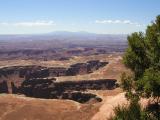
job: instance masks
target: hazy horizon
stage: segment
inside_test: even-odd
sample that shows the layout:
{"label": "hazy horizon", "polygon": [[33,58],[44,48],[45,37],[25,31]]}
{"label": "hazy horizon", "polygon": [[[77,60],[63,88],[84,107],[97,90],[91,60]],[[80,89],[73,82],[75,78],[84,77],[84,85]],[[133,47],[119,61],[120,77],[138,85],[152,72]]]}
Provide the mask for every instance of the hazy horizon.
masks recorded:
{"label": "hazy horizon", "polygon": [[11,36],[14,35],[12,36],[17,35],[53,35],[57,33],[58,34],[68,34],[66,33],[71,34],[73,34],[71,33],[76,34],[84,34],[88,35],[86,34],[90,35],[88,34],[102,35],[126,35],[126,36],[130,34],[124,33],[98,33],[94,32],[82,31],[65,31],[61,30],[63,31],[52,31],[48,32],[44,33],[46,32],[40,33],[9,33],[1,34],[0,32],[0,36],[11,35]]}

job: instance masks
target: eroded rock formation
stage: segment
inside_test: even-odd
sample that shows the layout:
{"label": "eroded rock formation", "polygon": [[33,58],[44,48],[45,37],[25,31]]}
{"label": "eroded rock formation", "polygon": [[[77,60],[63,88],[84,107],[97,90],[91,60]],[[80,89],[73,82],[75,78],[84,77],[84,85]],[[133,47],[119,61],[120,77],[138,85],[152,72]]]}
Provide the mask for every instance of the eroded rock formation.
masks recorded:
{"label": "eroded rock formation", "polygon": [[[105,79],[99,80],[92,80],[72,81],[65,81],[59,82],[53,77],[66,76],[70,76],[86,74],[91,73],[109,63],[105,62],[100,62],[99,60],[95,60],[93,61],[89,61],[85,63],[79,63],[72,65],[68,68],[58,67],[50,67],[50,68],[39,66],[19,66],[7,67],[0,69],[0,93],[8,93],[19,94],[23,94],[30,97],[42,98],[49,99],[68,99],[77,101],[81,103],[87,102],[88,101],[92,98],[96,101],[101,101],[101,99],[95,95],[90,93],[86,93],[87,88],[88,89],[94,90],[107,89],[114,89],[116,86],[116,80]],[[14,75],[20,77],[18,78],[12,78]]]}
{"label": "eroded rock formation", "polygon": [[70,68],[68,69],[66,74],[69,76],[72,76],[80,74],[81,75],[94,72],[94,71],[99,69],[99,68],[103,67],[107,64],[109,63],[107,62],[101,62],[98,60],[91,60],[93,61],[89,61],[85,63],[78,63],[70,66]]}
{"label": "eroded rock formation", "polygon": [[0,77],[6,77],[10,75],[19,75],[20,78],[30,79],[33,78],[45,78],[50,76],[54,77],[65,76],[72,76],[80,74],[86,74],[91,73],[100,68],[105,66],[109,62],[101,62],[98,60],[92,60],[94,61],[89,61],[85,63],[79,63],[71,65],[69,68],[59,67],[48,67],[50,68],[45,67],[32,65],[28,66],[19,66],[5,67],[0,69]]}
{"label": "eroded rock formation", "polygon": [[[35,79],[24,80],[20,86],[19,87],[15,86],[13,82],[11,82],[12,89],[12,93],[15,94],[23,94],[30,97],[40,98],[51,99],[68,99],[76,101],[82,103],[84,103],[90,100],[91,99],[94,101],[101,102],[101,98],[93,94],[86,92],[86,90],[95,90],[108,89],[112,89],[116,88],[116,80],[109,79],[95,80],[90,80],[74,81],[70,81],[56,82],[56,79],[55,79],[33,78]],[[7,81],[3,81],[0,85],[0,89],[1,93],[8,93]]]}
{"label": "eroded rock formation", "polygon": [[86,102],[92,98],[97,101],[101,101],[101,99],[95,95],[90,93],[86,93],[85,91],[90,89],[93,90],[110,89],[114,89],[116,86],[116,80],[109,79],[95,80],[90,80],[76,81],[72,81],[56,82],[55,80],[47,79],[31,79],[29,80],[25,80],[19,88],[16,89],[18,89],[18,93],[23,94],[27,95],[26,96],[39,98],[52,99],[69,99],[77,101],[82,103]]}

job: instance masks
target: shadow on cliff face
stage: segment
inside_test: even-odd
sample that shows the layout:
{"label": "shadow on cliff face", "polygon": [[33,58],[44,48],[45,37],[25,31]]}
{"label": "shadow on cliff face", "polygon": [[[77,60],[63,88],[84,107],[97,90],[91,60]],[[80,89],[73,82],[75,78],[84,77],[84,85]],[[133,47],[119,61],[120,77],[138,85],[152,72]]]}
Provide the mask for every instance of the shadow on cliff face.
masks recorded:
{"label": "shadow on cliff face", "polygon": [[[79,91],[76,90],[76,86],[74,84],[70,84],[70,86],[68,86],[68,88],[62,86],[58,86],[59,84],[62,85],[61,83],[56,83],[53,81],[49,79],[32,79],[28,80],[25,80],[19,88],[17,88],[17,94],[23,94],[30,97],[40,98],[49,99],[67,99],[76,101],[80,103],[84,103],[92,101],[92,103],[99,102],[103,101],[102,100],[101,98],[96,95],[92,94],[93,93],[88,93],[84,91],[85,83],[83,87],[84,88],[79,88]],[[87,88],[89,86],[86,86],[86,90]],[[71,89],[71,85],[73,85],[72,87]],[[63,85],[65,84],[64,82]],[[74,89],[75,86],[75,91]]]}
{"label": "shadow on cliff face", "polygon": [[69,68],[59,67],[51,67],[47,68],[47,67],[33,65],[27,66],[15,66],[0,68],[0,78],[3,77],[7,78],[8,76],[15,75],[19,76],[19,78],[29,79],[36,78],[56,77],[63,76],[72,76],[88,74],[94,72],[96,70],[101,69],[99,68],[103,67],[109,63],[107,62],[102,62],[98,60],[94,60],[84,63],[79,63],[71,65]]}
{"label": "shadow on cliff face", "polygon": [[86,92],[88,90],[97,90],[112,89],[116,88],[116,80],[112,79],[108,79],[92,80],[74,81],[69,81],[57,82],[56,79],[54,79],[34,78],[35,79],[24,80],[20,87],[16,87],[13,82],[12,85],[12,92],[15,94],[23,94],[29,97],[41,98],[48,99],[67,99],[76,101],[80,103],[85,103],[90,101],[95,102],[101,102],[102,100],[101,98],[94,94]]}
{"label": "shadow on cliff face", "polygon": [[80,103],[93,102],[91,103],[96,102],[101,102],[102,100],[102,99],[94,94],[81,92],[66,92],[62,94],[61,98],[64,99],[68,99],[76,101]]}
{"label": "shadow on cliff face", "polygon": [[[116,80],[112,79],[108,79],[92,80],[73,81],[69,81],[57,82],[56,79],[40,78],[36,78],[32,79],[24,80],[20,86],[16,86],[12,81],[11,83],[12,89],[12,93],[15,94],[23,94],[29,97],[39,98],[50,99],[67,99],[76,101],[80,103],[85,103],[91,101],[97,102],[101,102],[102,100],[101,98],[94,94],[86,92],[88,90],[98,90],[113,89],[117,87],[116,84]],[[5,81],[2,86],[6,88],[0,88],[0,90],[6,93],[8,93],[7,89],[7,85]]]}

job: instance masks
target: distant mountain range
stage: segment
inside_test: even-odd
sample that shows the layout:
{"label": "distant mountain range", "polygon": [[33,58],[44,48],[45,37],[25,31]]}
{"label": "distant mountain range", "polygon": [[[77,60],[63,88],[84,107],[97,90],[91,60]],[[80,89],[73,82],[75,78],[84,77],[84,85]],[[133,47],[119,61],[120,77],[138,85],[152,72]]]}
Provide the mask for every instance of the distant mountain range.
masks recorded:
{"label": "distant mountain range", "polygon": [[35,40],[72,40],[70,41],[75,40],[82,40],[80,41],[87,40],[99,40],[116,41],[126,41],[127,35],[125,34],[101,34],[91,33],[83,31],[76,32],[60,31],[54,31],[56,32],[52,32],[44,34],[23,34],[7,35],[0,35],[0,41],[5,40],[5,41],[8,40],[17,40],[15,41],[28,40],[30,41]]}

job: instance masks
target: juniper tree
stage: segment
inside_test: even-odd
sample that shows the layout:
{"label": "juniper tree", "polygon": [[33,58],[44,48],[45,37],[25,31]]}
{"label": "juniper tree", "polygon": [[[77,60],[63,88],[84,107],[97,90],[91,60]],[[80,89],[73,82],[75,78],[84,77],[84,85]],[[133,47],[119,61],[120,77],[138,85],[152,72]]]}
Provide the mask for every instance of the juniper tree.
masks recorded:
{"label": "juniper tree", "polygon": [[[126,120],[128,120],[124,119],[120,116],[126,117],[122,115],[124,115],[128,112],[132,112],[135,113],[129,108],[132,108],[133,104],[137,105],[136,109],[134,110],[138,111],[138,109],[140,109],[137,104],[140,97],[144,97],[149,98],[152,100],[150,105],[148,107],[145,112],[149,117],[145,118],[141,113],[145,111],[139,111],[139,119],[142,120],[150,119],[153,120],[160,120],[160,15],[158,16],[157,16],[156,20],[149,25],[148,26],[145,33],[140,32],[136,32],[128,36],[128,47],[124,55],[123,60],[125,65],[133,71],[134,75],[135,76],[129,77],[128,78],[125,74],[122,76],[122,80],[121,84],[122,88],[126,91],[126,95],[127,99],[131,101],[131,104],[127,109],[121,108],[116,109],[118,110],[117,115],[120,114],[119,119]],[[130,115],[130,116],[127,114],[129,118],[128,119],[133,119],[137,117],[136,114]],[[126,113],[122,114],[124,110],[125,112]]]}

